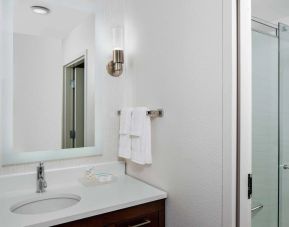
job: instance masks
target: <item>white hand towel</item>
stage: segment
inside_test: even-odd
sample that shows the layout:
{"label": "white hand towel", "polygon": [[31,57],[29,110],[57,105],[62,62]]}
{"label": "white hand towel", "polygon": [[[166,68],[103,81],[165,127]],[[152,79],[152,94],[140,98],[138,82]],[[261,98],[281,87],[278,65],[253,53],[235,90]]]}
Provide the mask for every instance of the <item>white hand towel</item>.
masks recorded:
{"label": "white hand towel", "polygon": [[130,159],[131,157],[131,139],[130,135],[132,119],[132,108],[123,108],[121,111],[120,119],[119,142],[119,157]]}
{"label": "white hand towel", "polygon": [[132,113],[131,137],[132,149],[131,156],[131,160],[136,163],[143,165],[152,163],[151,144],[151,120],[149,116],[147,116],[147,114],[148,108],[144,107],[138,107],[133,110]]}

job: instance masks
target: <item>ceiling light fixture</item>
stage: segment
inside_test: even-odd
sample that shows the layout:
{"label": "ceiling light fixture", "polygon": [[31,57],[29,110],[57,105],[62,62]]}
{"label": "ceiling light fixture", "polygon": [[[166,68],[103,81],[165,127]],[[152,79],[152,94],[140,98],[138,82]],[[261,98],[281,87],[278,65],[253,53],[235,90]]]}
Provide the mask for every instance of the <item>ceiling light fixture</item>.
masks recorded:
{"label": "ceiling light fixture", "polygon": [[49,13],[50,11],[51,10],[47,8],[42,6],[31,6],[31,9],[34,13],[44,15]]}

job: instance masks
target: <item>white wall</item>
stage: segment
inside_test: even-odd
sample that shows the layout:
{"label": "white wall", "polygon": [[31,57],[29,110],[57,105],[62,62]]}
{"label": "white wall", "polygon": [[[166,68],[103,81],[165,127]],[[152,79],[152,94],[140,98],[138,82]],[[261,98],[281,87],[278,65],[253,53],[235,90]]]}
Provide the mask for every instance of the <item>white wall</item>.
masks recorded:
{"label": "white wall", "polygon": [[94,92],[95,84],[95,28],[94,30],[95,22],[95,16],[93,15],[88,17],[84,22],[72,30],[67,37],[64,38],[62,43],[63,51],[63,65],[65,65],[80,57],[82,55],[87,51],[87,65],[86,96],[86,107],[85,112],[86,116],[85,133],[85,146],[95,146],[95,130],[94,125],[95,119],[95,90]]}
{"label": "white wall", "polygon": [[126,31],[127,75],[133,80],[134,105],[145,106],[152,108],[163,108],[165,113],[163,118],[152,120],[152,138],[153,164],[143,168],[129,162],[127,173],[168,191],[166,217],[167,227],[186,227],[190,226],[203,227],[224,227],[222,223],[222,176],[223,172],[222,125],[222,65],[223,39],[222,28],[222,5],[220,1],[205,0],[201,1],[174,0],[168,1],[163,0],[155,1],[151,0],[143,1],[127,0],[125,25]]}
{"label": "white wall", "polygon": [[61,40],[52,38],[21,34],[15,34],[14,39],[14,138],[14,149],[17,151],[29,151],[48,150],[57,148],[61,148],[62,128],[62,65],[62,53]]}

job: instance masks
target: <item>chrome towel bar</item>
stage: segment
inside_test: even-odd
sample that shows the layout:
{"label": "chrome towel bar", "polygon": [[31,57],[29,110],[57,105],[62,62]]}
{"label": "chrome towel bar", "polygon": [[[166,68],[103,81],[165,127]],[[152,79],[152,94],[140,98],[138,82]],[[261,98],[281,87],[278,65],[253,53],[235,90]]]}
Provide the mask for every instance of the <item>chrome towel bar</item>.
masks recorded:
{"label": "chrome towel bar", "polygon": [[[147,111],[147,115],[151,117],[151,118],[162,117],[163,117],[164,113],[165,112],[161,109],[156,109],[158,110],[151,110]],[[121,112],[120,110],[117,112],[119,116],[120,114],[121,116]]]}

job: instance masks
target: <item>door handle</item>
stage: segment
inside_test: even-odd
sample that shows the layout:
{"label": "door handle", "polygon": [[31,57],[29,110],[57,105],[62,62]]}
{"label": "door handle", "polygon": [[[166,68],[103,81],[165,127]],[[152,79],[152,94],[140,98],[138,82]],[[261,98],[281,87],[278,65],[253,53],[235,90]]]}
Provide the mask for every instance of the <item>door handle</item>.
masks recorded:
{"label": "door handle", "polygon": [[281,167],[285,170],[289,170],[289,165],[288,164],[284,164],[279,166]]}
{"label": "door handle", "polygon": [[253,212],[263,208],[263,205],[261,204],[255,207],[251,208],[251,212]]}

